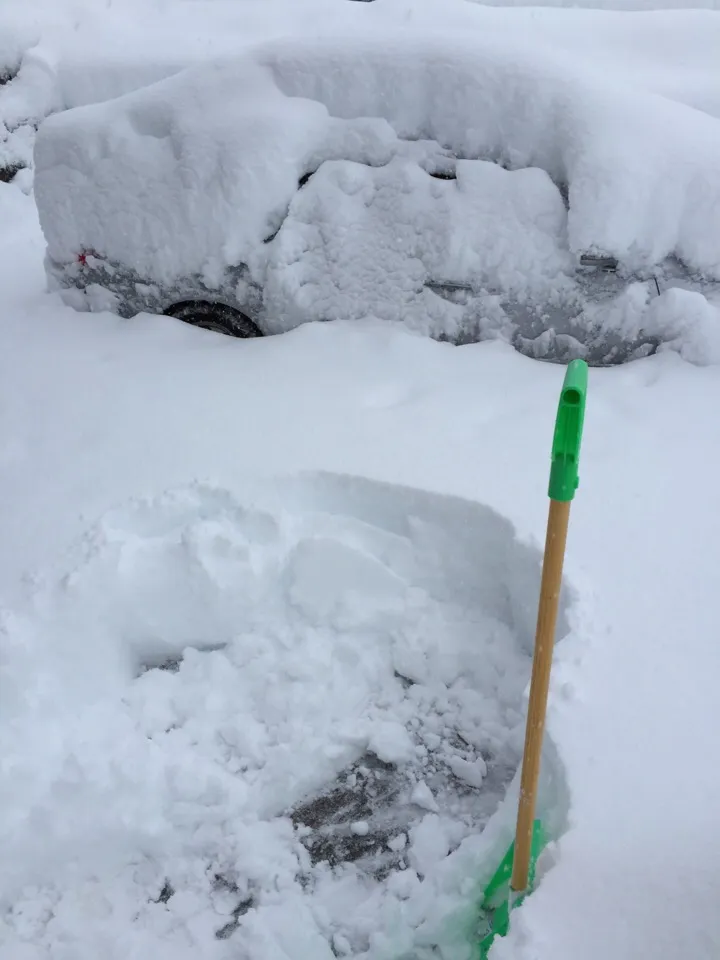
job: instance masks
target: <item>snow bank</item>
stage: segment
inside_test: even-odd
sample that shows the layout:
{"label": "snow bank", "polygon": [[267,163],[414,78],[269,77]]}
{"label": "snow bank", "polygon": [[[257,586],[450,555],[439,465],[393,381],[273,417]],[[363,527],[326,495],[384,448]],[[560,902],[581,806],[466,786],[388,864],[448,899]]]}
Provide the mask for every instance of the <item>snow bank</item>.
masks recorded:
{"label": "snow bank", "polygon": [[[358,479],[325,475],[252,488],[240,499],[223,490],[199,485],[113,510],[76,550],[77,564],[36,604],[34,618],[9,614],[4,620],[2,724],[3,756],[12,761],[1,783],[4,848],[0,895],[5,906],[0,938],[13,957],[28,943],[44,949],[62,940],[75,956],[127,957],[130,943],[139,956],[216,957],[217,932],[229,925],[232,945],[262,960],[276,956],[273,939],[283,937],[285,957],[306,960],[309,939],[324,957],[334,936],[361,952],[372,943],[381,914],[414,914],[402,922],[406,931],[426,917],[438,864],[488,819],[516,765],[522,737],[522,696],[529,676],[539,552],[519,543],[509,522],[481,505]],[[405,854],[403,875],[376,882],[352,865],[334,874],[325,866],[312,867],[285,814],[368,750],[405,771],[415,807],[414,826],[392,842]],[[475,792],[470,807],[436,789],[429,760],[436,757]],[[347,908],[365,898],[365,910]]]}

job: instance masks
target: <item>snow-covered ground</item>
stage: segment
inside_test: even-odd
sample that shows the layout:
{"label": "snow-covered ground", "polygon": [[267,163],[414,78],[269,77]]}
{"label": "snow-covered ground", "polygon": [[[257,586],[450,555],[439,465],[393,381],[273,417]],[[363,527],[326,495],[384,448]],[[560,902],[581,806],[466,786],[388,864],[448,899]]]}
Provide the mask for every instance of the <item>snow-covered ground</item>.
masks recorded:
{"label": "snow-covered ground", "polygon": [[[467,958],[473,908],[508,839],[514,818],[513,789],[502,799],[518,755],[545,518],[548,449],[562,369],[525,359],[500,342],[451,347],[377,320],[307,325],[281,336],[242,343],[158,317],[76,313],[45,292],[42,239],[28,176],[0,187],[0,536],[0,957],[4,960],[231,960],[301,960],[363,954],[389,960],[428,955],[436,943],[445,958]],[[493,949],[498,960],[715,959],[720,951],[720,815],[717,804],[720,516],[714,506],[720,479],[720,369],[706,350],[698,367],[670,352],[591,376],[580,489],[572,512],[564,614],[553,679],[542,808],[555,835],[537,890],[514,915],[511,935]],[[496,30],[534,29],[570,59],[596,55],[596,70],[615,65],[616,82],[701,112],[708,131],[718,123],[717,14],[691,11],[623,16],[606,12],[497,10],[448,4],[457,25],[496,21]],[[50,4],[15,16],[18,51],[32,65],[26,89],[0,86],[0,116],[39,120],[65,82],[88,92],[108,63],[107,84],[131,86],[126,65],[143,54],[138,5],[75,4],[69,20]],[[379,771],[393,793],[391,822],[359,804],[344,847],[381,833],[383,848],[337,868],[318,863],[307,803],[335,784],[363,791]],[[151,15],[202,24],[213,54],[251,40],[312,29],[299,13],[280,24],[277,7],[209,1],[156,7]],[[433,22],[432,4],[409,8],[377,0],[326,18],[409,18],[421,32]],[[169,41],[154,79],[191,61],[189,36],[171,64]],[[713,243],[712,224],[697,242]]]}

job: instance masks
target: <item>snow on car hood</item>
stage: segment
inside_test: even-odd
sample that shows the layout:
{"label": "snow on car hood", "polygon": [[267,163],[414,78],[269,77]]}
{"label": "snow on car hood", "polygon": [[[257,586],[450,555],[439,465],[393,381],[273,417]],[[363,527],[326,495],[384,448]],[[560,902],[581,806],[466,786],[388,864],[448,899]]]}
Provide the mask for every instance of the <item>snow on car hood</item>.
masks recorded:
{"label": "snow on car hood", "polygon": [[[290,279],[276,281],[272,273],[282,264],[299,263],[307,252],[317,275],[339,270],[338,250],[345,259],[363,256],[378,242],[376,211],[382,194],[395,192],[389,208],[402,211],[395,246],[403,246],[414,266],[402,281],[416,286],[433,262],[449,272],[487,269],[497,242],[496,275],[483,280],[501,286],[511,277],[529,284],[552,284],[569,263],[586,250],[615,256],[629,270],[649,267],[673,254],[703,276],[720,277],[720,237],[715,229],[720,210],[720,129],[716,119],[646,92],[622,96],[603,77],[562,67],[507,32],[471,42],[395,37],[381,41],[276,42],[257,48],[252,54],[191,69],[110,102],[82,107],[50,118],[43,124],[36,143],[36,196],[50,257],[64,263],[88,248],[140,275],[164,283],[198,272],[211,282],[226,266],[248,261],[256,272],[268,271],[272,296],[281,297]],[[426,139],[442,144],[459,157],[502,161],[511,168],[534,166],[533,182],[499,171],[494,186],[486,165],[461,165],[456,183],[432,181],[416,162],[413,169],[405,141]],[[330,165],[315,177],[339,200],[332,217],[332,202],[315,189],[300,201],[297,192],[299,179],[328,159],[367,166]],[[262,242],[275,234],[289,212],[298,227],[291,242],[287,231],[276,249]],[[357,236],[360,221],[368,224],[369,236],[346,247],[339,241],[351,228]],[[559,193],[542,171],[568,187],[569,205],[566,224]],[[487,220],[488,201],[497,186],[506,206],[493,199],[494,212]],[[309,197],[322,209],[314,221]]]}

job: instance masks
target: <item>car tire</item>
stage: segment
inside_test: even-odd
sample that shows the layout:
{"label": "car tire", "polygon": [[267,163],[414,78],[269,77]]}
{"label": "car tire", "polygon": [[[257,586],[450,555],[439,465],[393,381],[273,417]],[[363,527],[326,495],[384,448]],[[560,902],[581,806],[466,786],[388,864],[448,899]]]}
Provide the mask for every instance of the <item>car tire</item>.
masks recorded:
{"label": "car tire", "polygon": [[240,311],[223,303],[198,300],[192,300],[175,303],[164,311],[165,315],[202,328],[211,330],[239,338],[253,338],[262,336],[260,329],[249,317]]}

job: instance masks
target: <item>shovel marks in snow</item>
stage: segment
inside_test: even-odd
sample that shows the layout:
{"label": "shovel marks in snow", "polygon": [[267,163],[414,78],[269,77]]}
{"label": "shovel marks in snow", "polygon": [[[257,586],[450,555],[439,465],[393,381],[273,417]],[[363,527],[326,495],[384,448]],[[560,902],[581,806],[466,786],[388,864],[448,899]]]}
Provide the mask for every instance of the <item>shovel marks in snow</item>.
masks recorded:
{"label": "shovel marks in snow", "polygon": [[[273,902],[272,925],[280,922],[274,893],[278,879],[312,897],[351,876],[393,898],[398,873],[421,884],[450,852],[487,823],[516,768],[522,737],[522,699],[529,673],[540,558],[538,551],[518,542],[510,523],[482,505],[354,478],[320,475],[251,487],[241,496],[197,485],[114,511],[79,546],[73,571],[48,592],[25,639],[46,671],[41,696],[71,698],[75,712],[54,742],[47,775],[62,779],[72,759],[72,798],[60,811],[67,835],[56,842],[98,842],[113,831],[127,837],[127,882],[146,912],[177,911],[181,892],[209,912],[208,936],[225,940],[241,928],[259,930],[267,903]],[[336,898],[324,902],[329,927],[356,945],[366,936]],[[136,879],[134,838],[143,838],[149,822],[160,832],[146,879]],[[52,820],[48,820],[47,845],[53,846]]]}

